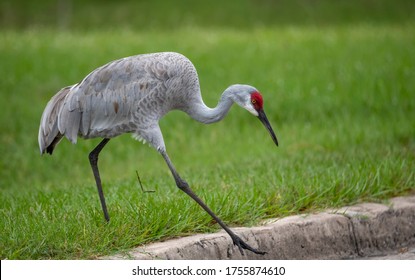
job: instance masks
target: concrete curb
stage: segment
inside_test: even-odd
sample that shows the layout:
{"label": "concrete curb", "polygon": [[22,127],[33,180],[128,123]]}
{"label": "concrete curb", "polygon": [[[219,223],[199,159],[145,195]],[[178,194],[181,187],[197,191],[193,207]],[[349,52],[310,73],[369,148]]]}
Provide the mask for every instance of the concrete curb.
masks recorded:
{"label": "concrete curb", "polygon": [[387,205],[371,203],[364,203],[356,205],[309,215],[299,215],[268,222],[262,226],[250,228],[234,228],[235,232],[251,246],[267,251],[266,255],[262,256],[245,251],[245,256],[241,255],[237,247],[233,246],[231,239],[224,230],[213,234],[202,234],[159,242],[136,248],[127,253],[108,257],[104,259],[198,259],[321,259],[347,259],[378,254],[385,251],[415,244],[415,196],[399,197],[391,199]]}

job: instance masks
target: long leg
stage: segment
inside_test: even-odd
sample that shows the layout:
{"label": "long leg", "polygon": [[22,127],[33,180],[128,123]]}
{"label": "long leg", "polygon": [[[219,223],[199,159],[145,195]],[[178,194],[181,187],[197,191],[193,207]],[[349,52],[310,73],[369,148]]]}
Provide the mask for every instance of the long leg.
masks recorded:
{"label": "long leg", "polygon": [[103,191],[99,172],[98,167],[98,158],[99,154],[104,147],[108,142],[111,139],[107,138],[105,138],[90,152],[89,157],[90,164],[94,175],[97,187],[100,200],[105,219],[107,222],[110,220],[107,209],[104,195]]}
{"label": "long leg", "polygon": [[199,204],[217,223],[229,234],[233,241],[234,245],[238,246],[239,249],[242,255],[245,255],[242,249],[246,249],[253,252],[257,254],[261,254],[262,255],[266,253],[253,248],[246,243],[238,236],[218,217],[216,215],[196,194],[192,191],[187,182],[180,177],[167,154],[166,151],[160,151],[160,152],[167,164],[176,182],[176,185],[183,191]]}

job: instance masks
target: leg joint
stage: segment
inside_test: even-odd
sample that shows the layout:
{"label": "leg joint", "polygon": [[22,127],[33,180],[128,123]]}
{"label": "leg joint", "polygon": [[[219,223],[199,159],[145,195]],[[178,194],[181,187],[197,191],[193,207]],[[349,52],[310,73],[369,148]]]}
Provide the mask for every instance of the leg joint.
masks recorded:
{"label": "leg joint", "polygon": [[98,160],[98,156],[101,151],[106,144],[107,144],[110,139],[108,138],[104,138],[95,148],[95,149],[91,151],[89,155],[89,159],[91,164],[97,164]]}
{"label": "leg joint", "polygon": [[90,151],[88,158],[89,156],[89,160],[91,164],[97,164],[98,160],[98,154],[93,151],[91,153]]}
{"label": "leg joint", "polygon": [[189,188],[189,186],[187,182],[179,177],[177,178],[175,178],[176,184],[178,188],[186,192]]}

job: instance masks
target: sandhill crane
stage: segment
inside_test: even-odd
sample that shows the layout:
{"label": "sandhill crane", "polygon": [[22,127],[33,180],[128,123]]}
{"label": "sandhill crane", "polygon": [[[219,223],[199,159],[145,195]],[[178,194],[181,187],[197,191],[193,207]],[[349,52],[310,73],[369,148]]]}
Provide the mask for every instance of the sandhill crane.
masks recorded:
{"label": "sandhill crane", "polygon": [[243,255],[243,248],[258,254],[266,253],[251,247],[238,236],[192,191],[187,182],[180,177],[168,155],[159,125],[159,120],[168,112],[176,109],[181,110],[197,121],[208,124],[219,121],[226,115],[234,102],[258,118],[263,123],[270,134],[275,144],[278,145],[277,139],[263,109],[263,98],[257,89],[248,85],[231,85],[223,93],[215,109],[207,107],[202,100],[197,72],[193,64],[184,56],[178,53],[166,52],[132,56],[114,61],[96,69],[77,84],[63,88],[49,101],[41,117],[38,139],[41,154],[47,153],[52,154],[56,146],[64,136],[71,142],[75,144],[78,136],[88,139],[99,137],[104,139],[89,153],[89,158],[98,190],[101,204],[105,219],[109,222],[109,217],[103,192],[98,166],[98,155],[110,139],[125,133],[133,133],[133,137],[144,142],[147,142],[161,154],[173,176],[177,187],[183,191],[199,204],[230,236]]}

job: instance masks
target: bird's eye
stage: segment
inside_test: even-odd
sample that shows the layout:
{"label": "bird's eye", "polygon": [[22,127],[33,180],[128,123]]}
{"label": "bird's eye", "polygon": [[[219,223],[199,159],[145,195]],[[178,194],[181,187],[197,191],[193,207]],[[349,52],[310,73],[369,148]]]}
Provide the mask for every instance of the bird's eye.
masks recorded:
{"label": "bird's eye", "polygon": [[251,101],[252,104],[255,104],[256,102],[255,98],[254,100],[253,98]]}

